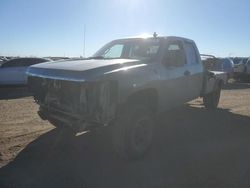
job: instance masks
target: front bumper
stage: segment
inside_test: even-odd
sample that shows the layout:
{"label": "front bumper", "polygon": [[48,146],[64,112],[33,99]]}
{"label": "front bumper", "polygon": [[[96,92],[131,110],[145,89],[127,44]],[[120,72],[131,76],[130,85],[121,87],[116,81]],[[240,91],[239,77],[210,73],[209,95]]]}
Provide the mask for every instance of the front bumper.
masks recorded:
{"label": "front bumper", "polygon": [[88,125],[95,124],[93,125],[100,124],[104,125],[109,123],[113,119],[115,115],[117,104],[117,83],[110,81],[88,82],[79,82],[56,80],[34,77],[29,77],[29,87],[34,94],[34,98],[36,102],[40,105],[40,109],[38,113],[41,118],[45,120],[55,120],[61,123],[66,126],[77,127],[81,127],[81,129],[85,129]]}

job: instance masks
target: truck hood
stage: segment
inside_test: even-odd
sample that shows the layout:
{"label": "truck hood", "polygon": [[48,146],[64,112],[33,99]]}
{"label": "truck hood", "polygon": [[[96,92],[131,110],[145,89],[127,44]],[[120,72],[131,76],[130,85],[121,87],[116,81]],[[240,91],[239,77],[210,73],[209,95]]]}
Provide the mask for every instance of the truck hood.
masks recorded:
{"label": "truck hood", "polygon": [[31,76],[35,76],[39,77],[55,79],[64,80],[83,81],[103,75],[110,72],[115,72],[123,69],[127,70],[131,68],[141,66],[147,65],[138,60],[126,59],[104,59],[102,60],[78,60],[72,61],[52,62],[48,62],[34,65],[29,67],[26,73]]}

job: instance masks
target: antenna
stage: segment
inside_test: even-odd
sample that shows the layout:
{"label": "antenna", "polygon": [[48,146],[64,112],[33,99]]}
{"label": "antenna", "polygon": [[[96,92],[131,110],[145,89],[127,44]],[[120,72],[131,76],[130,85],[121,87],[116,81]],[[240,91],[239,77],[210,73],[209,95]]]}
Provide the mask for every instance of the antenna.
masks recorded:
{"label": "antenna", "polygon": [[85,41],[86,29],[86,25],[84,23],[84,38],[83,51],[83,56],[85,59]]}

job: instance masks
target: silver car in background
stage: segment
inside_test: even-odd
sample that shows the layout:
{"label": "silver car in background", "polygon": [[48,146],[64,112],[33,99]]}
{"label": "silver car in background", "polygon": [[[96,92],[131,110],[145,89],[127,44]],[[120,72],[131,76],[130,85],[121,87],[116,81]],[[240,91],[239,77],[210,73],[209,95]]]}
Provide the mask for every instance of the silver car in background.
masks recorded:
{"label": "silver car in background", "polygon": [[26,71],[29,66],[36,64],[50,61],[49,59],[39,58],[15,58],[17,59],[12,59],[8,61],[7,61],[0,65],[0,85],[23,85],[27,84],[27,78]]}

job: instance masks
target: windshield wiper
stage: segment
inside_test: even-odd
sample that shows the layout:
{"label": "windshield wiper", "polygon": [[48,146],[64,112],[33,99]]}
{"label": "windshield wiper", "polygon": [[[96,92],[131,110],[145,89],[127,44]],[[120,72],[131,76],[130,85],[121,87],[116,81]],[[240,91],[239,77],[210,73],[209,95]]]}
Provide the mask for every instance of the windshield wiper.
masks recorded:
{"label": "windshield wiper", "polygon": [[101,56],[93,56],[91,57],[86,58],[88,59],[105,59],[105,57]]}

